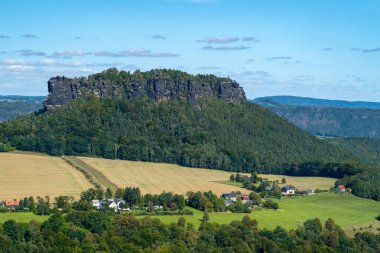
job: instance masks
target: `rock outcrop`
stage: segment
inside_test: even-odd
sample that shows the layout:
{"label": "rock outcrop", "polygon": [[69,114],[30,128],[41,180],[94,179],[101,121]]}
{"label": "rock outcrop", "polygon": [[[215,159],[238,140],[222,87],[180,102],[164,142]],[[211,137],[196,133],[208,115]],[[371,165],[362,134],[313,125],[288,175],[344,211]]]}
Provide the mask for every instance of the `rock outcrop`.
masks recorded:
{"label": "rock outcrop", "polygon": [[198,99],[201,98],[215,97],[224,101],[238,104],[247,101],[244,90],[238,83],[228,78],[221,78],[211,75],[200,75],[194,76],[180,71],[172,70],[153,70],[146,72],[137,72],[131,73],[114,69],[110,69],[98,74],[91,75],[87,78],[79,78],[55,77],[51,78],[48,82],[48,89],[49,93],[43,104],[46,110],[49,110],[69,103],[87,94],[93,94],[99,97],[125,97],[126,99],[135,98],[149,98],[159,102],[165,100],[173,99],[188,100],[193,106],[198,106]]}

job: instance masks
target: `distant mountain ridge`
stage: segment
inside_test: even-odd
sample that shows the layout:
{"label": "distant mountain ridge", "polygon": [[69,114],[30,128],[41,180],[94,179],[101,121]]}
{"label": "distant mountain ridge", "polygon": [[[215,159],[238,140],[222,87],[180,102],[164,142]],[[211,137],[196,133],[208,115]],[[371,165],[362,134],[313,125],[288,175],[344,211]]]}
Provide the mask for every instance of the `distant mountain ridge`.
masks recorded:
{"label": "distant mountain ridge", "polygon": [[307,98],[287,96],[276,96],[272,97],[256,98],[253,102],[270,110],[299,127],[315,135],[333,137],[361,137],[380,138],[380,103],[370,102],[353,102],[333,100],[328,100]]}
{"label": "distant mountain ridge", "polygon": [[270,106],[271,105],[290,105],[312,107],[326,107],[347,108],[359,108],[376,109],[380,109],[380,102],[355,101],[336,100],[322,99],[306,97],[290,96],[268,96],[264,97],[261,97],[250,100],[253,102],[262,105]]}
{"label": "distant mountain ridge", "polygon": [[0,95],[0,101],[15,102],[15,101],[28,102],[42,103],[45,97],[43,96],[31,96],[13,95]]}

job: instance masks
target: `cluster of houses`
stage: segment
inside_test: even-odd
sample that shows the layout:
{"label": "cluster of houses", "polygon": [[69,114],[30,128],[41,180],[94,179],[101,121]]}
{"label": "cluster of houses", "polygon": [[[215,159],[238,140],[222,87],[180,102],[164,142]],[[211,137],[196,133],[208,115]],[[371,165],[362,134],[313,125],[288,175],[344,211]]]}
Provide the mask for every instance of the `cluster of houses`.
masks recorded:
{"label": "cluster of houses", "polygon": [[248,194],[243,194],[229,193],[226,193],[222,194],[222,197],[225,201],[226,206],[228,206],[239,200],[243,203],[245,204],[252,205],[253,203],[253,202],[250,198]]}
{"label": "cluster of houses", "polygon": [[92,199],[92,204],[95,209],[99,210],[108,209],[112,209],[116,212],[124,211],[128,211],[132,210],[129,208],[125,208],[126,203],[123,199],[111,198],[110,199],[102,200],[97,199],[93,200]]}

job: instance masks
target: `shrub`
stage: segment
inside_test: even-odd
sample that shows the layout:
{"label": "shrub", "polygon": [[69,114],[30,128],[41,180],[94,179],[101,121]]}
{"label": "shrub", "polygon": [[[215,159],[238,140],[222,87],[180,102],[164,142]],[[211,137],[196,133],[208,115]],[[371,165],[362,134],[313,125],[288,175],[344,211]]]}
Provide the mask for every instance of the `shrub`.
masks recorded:
{"label": "shrub", "polygon": [[278,203],[273,201],[274,200],[268,199],[264,201],[263,206],[264,207],[269,208],[267,209],[272,209],[277,210],[279,207]]}

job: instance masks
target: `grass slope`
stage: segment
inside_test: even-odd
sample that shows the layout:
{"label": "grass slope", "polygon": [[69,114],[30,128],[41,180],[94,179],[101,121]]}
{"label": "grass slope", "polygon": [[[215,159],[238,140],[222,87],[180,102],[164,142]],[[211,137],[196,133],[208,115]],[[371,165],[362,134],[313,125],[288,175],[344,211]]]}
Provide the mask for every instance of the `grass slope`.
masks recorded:
{"label": "grass slope", "polygon": [[7,153],[0,153],[0,200],[8,199],[21,198],[29,196],[42,196],[49,195],[51,198],[59,195],[71,195],[77,197],[79,196],[80,192],[92,186],[91,185],[80,172],[70,166],[60,158],[33,154]]}

